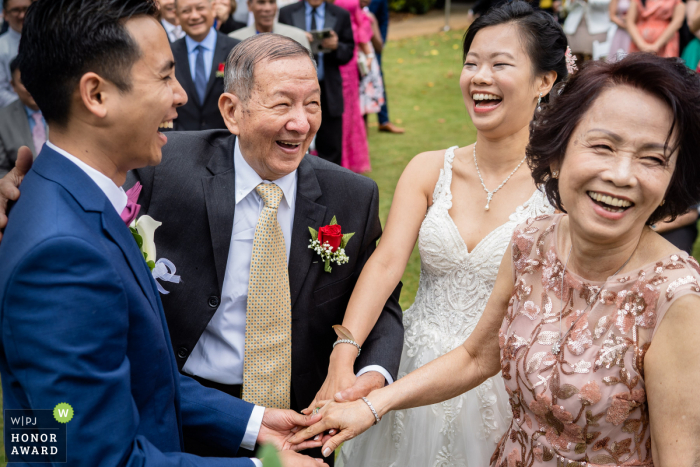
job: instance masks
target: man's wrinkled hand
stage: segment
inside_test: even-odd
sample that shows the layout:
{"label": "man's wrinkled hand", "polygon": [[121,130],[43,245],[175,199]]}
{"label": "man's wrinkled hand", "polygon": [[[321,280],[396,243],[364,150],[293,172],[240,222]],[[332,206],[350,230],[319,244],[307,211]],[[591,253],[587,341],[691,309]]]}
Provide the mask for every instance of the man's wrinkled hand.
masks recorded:
{"label": "man's wrinkled hand", "polygon": [[27,146],[22,146],[19,150],[15,166],[4,178],[0,179],[0,241],[2,238],[2,230],[7,226],[8,204],[9,201],[16,201],[20,195],[19,187],[24,177],[31,168],[33,160],[31,151]]}
{"label": "man's wrinkled hand", "polygon": [[304,427],[310,426],[320,420],[320,415],[302,415],[291,410],[287,410],[266,408],[264,414],[257,440],[257,444],[270,444],[280,451],[287,450],[291,450],[298,451],[318,447],[322,445],[321,441],[302,441],[299,443],[292,443],[289,441],[297,431]]}
{"label": "man's wrinkled hand", "polygon": [[327,463],[324,463],[322,459],[315,459],[308,456],[297,453],[293,451],[284,451],[279,453],[279,457],[283,467],[328,467]]}
{"label": "man's wrinkled hand", "polygon": [[350,387],[333,395],[336,402],[351,402],[367,396],[374,390],[384,387],[386,382],[385,378],[381,373],[374,371],[370,371],[363,374],[356,379],[355,384]]}
{"label": "man's wrinkled hand", "polygon": [[331,29],[330,34],[330,36],[326,38],[323,39],[321,44],[323,49],[334,50],[338,49],[338,37],[335,31]]}
{"label": "man's wrinkled hand", "polygon": [[314,409],[323,407],[325,404],[334,399],[334,397],[354,385],[358,379],[355,375],[351,363],[345,365],[340,363],[336,364],[331,363],[327,376],[321,388],[308,408],[303,410],[302,413],[307,414],[312,414]]}

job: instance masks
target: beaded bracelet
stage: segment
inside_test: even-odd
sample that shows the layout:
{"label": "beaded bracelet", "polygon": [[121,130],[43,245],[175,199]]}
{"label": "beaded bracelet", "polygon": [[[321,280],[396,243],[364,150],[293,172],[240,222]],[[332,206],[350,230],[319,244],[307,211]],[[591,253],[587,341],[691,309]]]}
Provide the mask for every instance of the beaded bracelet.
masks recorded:
{"label": "beaded bracelet", "polygon": [[374,425],[378,424],[379,423],[381,419],[378,415],[376,411],[371,403],[366,397],[362,397],[362,399],[368,406],[372,412],[375,418],[375,422]]}
{"label": "beaded bracelet", "polygon": [[360,345],[356,342],[352,340],[346,339],[340,339],[333,343],[333,349],[338,344],[344,343],[353,345],[358,348],[358,352],[357,356],[359,357],[360,353],[361,353],[361,349]]}

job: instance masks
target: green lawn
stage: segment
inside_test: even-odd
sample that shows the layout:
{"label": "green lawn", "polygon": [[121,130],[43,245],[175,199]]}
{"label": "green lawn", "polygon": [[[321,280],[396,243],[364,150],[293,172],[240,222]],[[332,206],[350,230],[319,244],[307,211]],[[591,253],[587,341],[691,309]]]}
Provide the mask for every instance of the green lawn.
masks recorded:
{"label": "green lawn", "polygon": [[[396,135],[377,132],[375,115],[370,117],[369,139],[373,171],[368,175],[378,183],[380,195],[380,216],[383,224],[386,220],[397,181],[408,162],[418,153],[457,145],[462,146],[470,144],[475,140],[475,131],[464,106],[459,85],[459,78],[461,71],[461,41],[464,31],[452,31],[429,36],[402,40],[388,43],[382,57],[388,95],[390,117],[395,123],[406,128],[406,135]],[[413,253],[403,278],[404,287],[401,297],[401,304],[404,311],[414,300],[420,273],[420,263],[417,247]]]}

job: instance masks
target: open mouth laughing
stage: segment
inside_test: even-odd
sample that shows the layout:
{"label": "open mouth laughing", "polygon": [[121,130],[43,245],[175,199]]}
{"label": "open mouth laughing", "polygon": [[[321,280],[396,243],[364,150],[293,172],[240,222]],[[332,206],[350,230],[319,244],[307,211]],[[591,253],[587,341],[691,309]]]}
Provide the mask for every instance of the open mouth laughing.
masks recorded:
{"label": "open mouth laughing", "polygon": [[635,204],[626,199],[613,196],[592,191],[587,191],[588,195],[594,203],[600,206],[607,211],[614,213],[620,213],[625,211]]}
{"label": "open mouth laughing", "polygon": [[490,109],[495,107],[501,103],[502,97],[489,93],[473,93],[472,98],[475,103],[475,108],[479,109],[480,108],[486,109]]}

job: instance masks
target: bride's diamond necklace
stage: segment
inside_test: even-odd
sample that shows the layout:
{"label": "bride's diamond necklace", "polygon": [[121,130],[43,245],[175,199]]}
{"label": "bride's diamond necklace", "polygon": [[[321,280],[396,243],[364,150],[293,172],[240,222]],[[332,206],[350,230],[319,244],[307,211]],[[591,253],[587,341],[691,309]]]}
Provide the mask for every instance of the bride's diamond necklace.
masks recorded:
{"label": "bride's diamond necklace", "polygon": [[489,205],[495,193],[501,189],[526,160],[526,155],[523,159],[515,168],[510,174],[495,190],[491,191],[488,190],[485,185],[478,166],[476,155],[476,143],[475,141],[473,152],[474,163],[475,163],[477,173],[484,191],[487,193],[487,203],[485,207],[487,211],[490,209]]}

